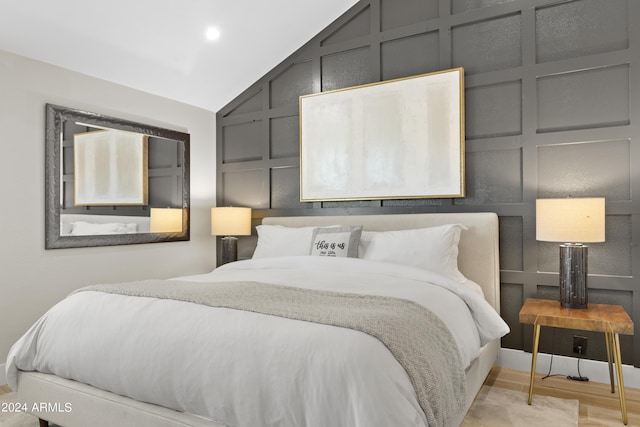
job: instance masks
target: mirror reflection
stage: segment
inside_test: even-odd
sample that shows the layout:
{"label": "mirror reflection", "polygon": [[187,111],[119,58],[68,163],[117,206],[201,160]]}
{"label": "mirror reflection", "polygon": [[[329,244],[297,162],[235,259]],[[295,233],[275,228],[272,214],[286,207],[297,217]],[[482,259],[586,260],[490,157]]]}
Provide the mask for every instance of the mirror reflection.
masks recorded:
{"label": "mirror reflection", "polygon": [[47,104],[47,232],[46,245],[48,249],[70,247],[113,245],[181,240],[189,240],[189,204],[188,187],[189,165],[188,159],[189,135],[183,133],[87,112]]}

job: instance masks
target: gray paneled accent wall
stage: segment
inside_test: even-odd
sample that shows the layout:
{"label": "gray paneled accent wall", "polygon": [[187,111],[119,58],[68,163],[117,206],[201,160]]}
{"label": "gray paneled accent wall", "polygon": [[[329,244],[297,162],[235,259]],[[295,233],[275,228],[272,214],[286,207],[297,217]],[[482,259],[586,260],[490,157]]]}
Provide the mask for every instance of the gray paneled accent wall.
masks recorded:
{"label": "gray paneled accent wall", "polygon": [[[518,311],[527,297],[558,299],[558,245],[535,240],[535,198],[606,196],[606,242],[590,244],[590,302],[622,304],[640,326],[639,251],[640,200],[633,198],[640,183],[640,97],[636,91],[640,84],[640,2],[629,0],[362,0],[217,113],[217,184],[219,205],[240,205],[254,207],[256,224],[265,216],[388,213],[493,211],[500,216],[502,314],[513,331],[503,339],[503,347],[530,350],[532,330],[518,323]],[[300,95],[452,68],[465,68],[466,140],[466,197],[461,199],[434,199],[299,203],[299,160],[298,99]],[[541,351],[572,356],[572,330],[542,331]],[[640,338],[621,336],[623,363],[640,365]],[[587,358],[606,360],[604,340],[600,334],[583,333],[589,338]],[[250,256],[255,241],[255,237],[241,239],[240,256]]]}

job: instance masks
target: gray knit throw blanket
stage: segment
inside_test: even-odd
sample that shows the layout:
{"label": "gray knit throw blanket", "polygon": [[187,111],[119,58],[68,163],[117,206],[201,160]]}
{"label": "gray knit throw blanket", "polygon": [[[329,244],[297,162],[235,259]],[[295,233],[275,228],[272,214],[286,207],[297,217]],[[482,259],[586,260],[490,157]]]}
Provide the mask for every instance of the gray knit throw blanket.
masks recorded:
{"label": "gray knit throw blanket", "polygon": [[381,341],[390,351],[407,372],[430,426],[448,426],[453,417],[463,410],[465,399],[465,380],[464,371],[456,344],[448,328],[436,315],[426,308],[409,300],[387,297],[302,289],[256,282],[233,282],[211,283],[165,280],[149,280],[129,283],[88,286],[75,291],[95,291],[142,297],[169,299],[206,305],[247,311],[353,329],[370,335]]}

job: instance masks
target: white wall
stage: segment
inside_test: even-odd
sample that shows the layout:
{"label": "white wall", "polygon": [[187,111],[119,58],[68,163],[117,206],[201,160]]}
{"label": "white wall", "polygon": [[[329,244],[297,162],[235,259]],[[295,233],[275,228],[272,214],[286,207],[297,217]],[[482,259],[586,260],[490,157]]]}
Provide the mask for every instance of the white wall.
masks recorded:
{"label": "white wall", "polygon": [[[210,234],[209,209],[215,202],[215,114],[211,112],[11,54],[0,51],[0,209],[0,368],[2,368],[11,345],[49,308],[71,291],[86,284],[169,277],[210,271],[215,265],[215,240]],[[45,103],[80,109],[191,133],[191,241],[94,248],[44,250],[44,167]],[[0,375],[0,385],[5,376],[3,371]],[[145,73],[153,70],[132,70]]]}

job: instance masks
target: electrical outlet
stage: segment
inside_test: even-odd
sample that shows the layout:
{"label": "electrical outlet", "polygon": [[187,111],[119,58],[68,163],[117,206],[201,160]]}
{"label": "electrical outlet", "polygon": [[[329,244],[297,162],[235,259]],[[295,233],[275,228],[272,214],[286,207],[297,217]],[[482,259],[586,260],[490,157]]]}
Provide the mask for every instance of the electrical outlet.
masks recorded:
{"label": "electrical outlet", "polygon": [[574,334],[573,339],[573,353],[579,354],[583,355],[586,354],[587,348],[587,337],[581,336],[575,336]]}

